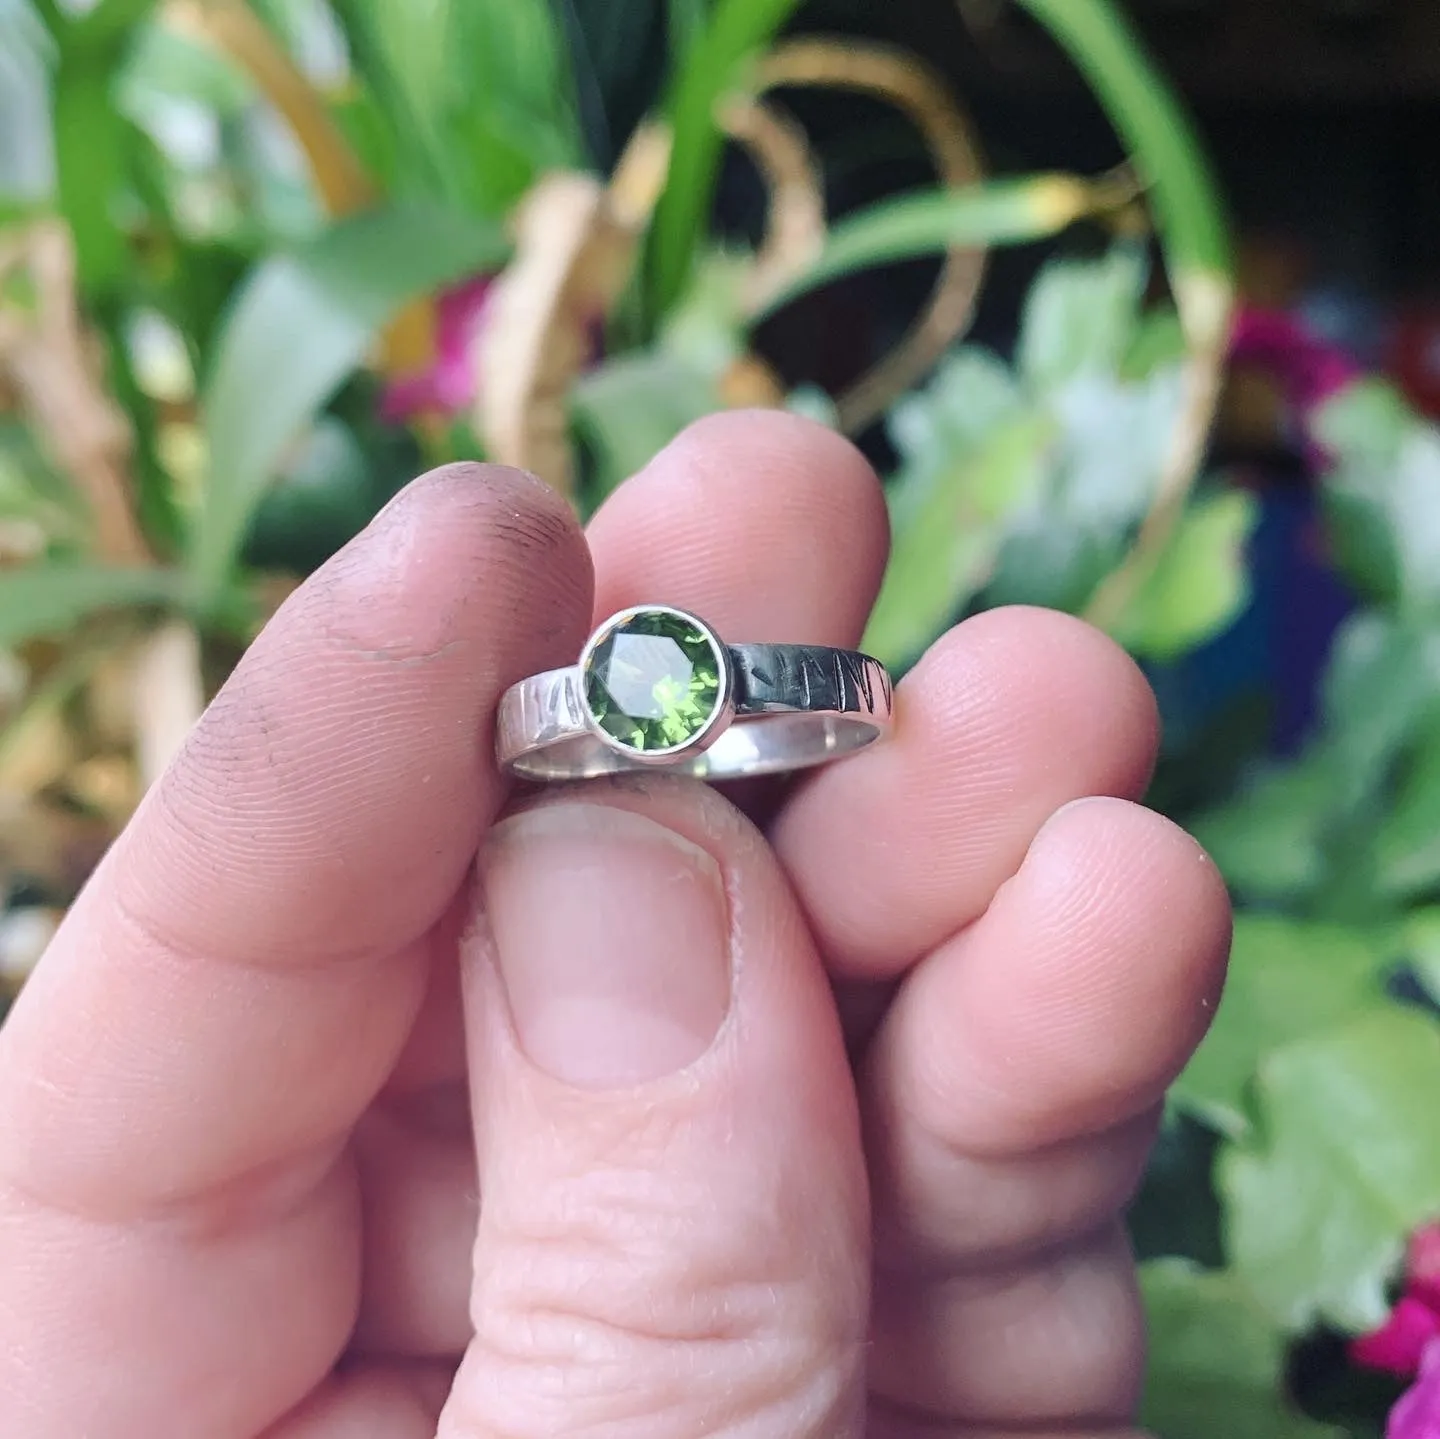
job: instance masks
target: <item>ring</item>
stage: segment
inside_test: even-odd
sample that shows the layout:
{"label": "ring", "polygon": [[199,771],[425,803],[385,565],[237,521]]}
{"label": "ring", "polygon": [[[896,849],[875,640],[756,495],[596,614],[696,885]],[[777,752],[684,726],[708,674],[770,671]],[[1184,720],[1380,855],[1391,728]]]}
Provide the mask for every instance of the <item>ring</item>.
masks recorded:
{"label": "ring", "polygon": [[733,779],[805,769],[858,750],[887,734],[893,714],[893,684],[880,661],[854,651],[807,645],[725,644],[706,622],[672,607],[646,605],[626,609],[603,623],[589,639],[576,665],[537,674],[509,687],[499,707],[496,747],[498,762],[517,777],[537,781],[564,781],[657,767],[709,780]]}

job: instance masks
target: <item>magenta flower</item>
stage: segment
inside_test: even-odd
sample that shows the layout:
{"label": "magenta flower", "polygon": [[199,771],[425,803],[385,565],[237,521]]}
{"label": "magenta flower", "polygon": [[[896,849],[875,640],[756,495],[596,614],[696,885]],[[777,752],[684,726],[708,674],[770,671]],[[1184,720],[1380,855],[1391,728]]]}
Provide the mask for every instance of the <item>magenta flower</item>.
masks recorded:
{"label": "magenta flower", "polygon": [[478,360],[475,343],[486,321],[495,276],[479,276],[439,295],[436,302],[435,359],[428,369],[418,374],[398,377],[387,386],[381,405],[381,416],[389,423],[399,423],[424,415],[437,415],[448,418],[468,409],[474,403],[478,390]]}
{"label": "magenta flower", "polygon": [[1386,1439],[1440,1439],[1440,1222],[1419,1230],[1413,1237],[1408,1252],[1404,1293],[1384,1327],[1353,1342],[1350,1352],[1353,1361],[1361,1366],[1407,1378],[1416,1375],[1416,1382],[1391,1413]]}
{"label": "magenta flower", "polygon": [[1418,1380],[1391,1412],[1387,1429],[1387,1439],[1440,1439],[1440,1341],[1432,1341],[1423,1355]]}
{"label": "magenta flower", "polygon": [[1407,1261],[1407,1285],[1410,1291],[1420,1297],[1440,1314],[1440,1221],[1419,1230],[1411,1240]]}
{"label": "magenta flower", "polygon": [[1426,1350],[1440,1335],[1440,1313],[1421,1299],[1407,1293],[1397,1304],[1390,1318],[1382,1328],[1355,1341],[1350,1348],[1353,1361],[1363,1367],[1408,1378],[1417,1373]]}
{"label": "magenta flower", "polygon": [[1327,468],[1331,458],[1312,436],[1314,413],[1333,396],[1361,377],[1362,371],[1344,352],[1313,334],[1305,325],[1286,313],[1253,308],[1242,310],[1236,321],[1231,344],[1231,363],[1260,367],[1278,378],[1296,415],[1310,463],[1317,469]]}

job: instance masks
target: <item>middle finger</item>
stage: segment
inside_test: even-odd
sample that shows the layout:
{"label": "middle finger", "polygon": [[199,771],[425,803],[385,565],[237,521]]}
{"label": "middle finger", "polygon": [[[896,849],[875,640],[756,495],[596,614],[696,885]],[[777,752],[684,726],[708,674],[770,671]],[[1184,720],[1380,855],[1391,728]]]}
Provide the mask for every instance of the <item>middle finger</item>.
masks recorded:
{"label": "middle finger", "polygon": [[641,472],[618,489],[594,517],[587,532],[596,568],[596,620],[632,604],[657,603],[693,609],[715,626],[729,643],[783,643],[849,646],[858,643],[879,586],[888,553],[888,519],[879,481],[858,450],[824,427],[784,412],[755,411],[718,414],[693,425]]}

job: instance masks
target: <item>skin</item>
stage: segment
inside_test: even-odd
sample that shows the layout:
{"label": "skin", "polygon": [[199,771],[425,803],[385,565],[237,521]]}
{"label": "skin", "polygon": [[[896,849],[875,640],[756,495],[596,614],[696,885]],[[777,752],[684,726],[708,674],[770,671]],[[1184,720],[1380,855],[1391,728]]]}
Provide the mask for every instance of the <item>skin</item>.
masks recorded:
{"label": "skin", "polygon": [[494,705],[509,682],[574,659],[594,622],[627,603],[658,600],[695,610],[737,640],[857,644],[885,564],[885,509],[876,477],[847,443],[799,419],[767,412],[705,420],[614,495],[583,536],[560,501],[528,476],[462,465],[420,479],[284,606],[97,871],[0,1037],[0,1432],[21,1439],[699,1439],[1050,1439],[1130,1437],[1143,1365],[1143,1330],[1120,1215],[1140,1176],[1164,1091],[1202,1036],[1222,986],[1230,923],[1222,882],[1189,837],[1139,805],[1156,751],[1156,716],[1143,679],[1119,648],[1070,618],[1022,609],[986,614],[944,636],[900,687],[894,739],[777,791],[725,795],[663,775],[513,796],[490,761]]}

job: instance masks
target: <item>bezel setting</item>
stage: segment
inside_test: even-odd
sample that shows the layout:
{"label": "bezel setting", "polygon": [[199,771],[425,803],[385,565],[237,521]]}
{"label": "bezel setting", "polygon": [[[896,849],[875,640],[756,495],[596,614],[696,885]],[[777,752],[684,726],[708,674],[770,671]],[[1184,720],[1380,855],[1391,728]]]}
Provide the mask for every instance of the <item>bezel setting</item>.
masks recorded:
{"label": "bezel setting", "polygon": [[[682,757],[705,752],[735,720],[735,685],[734,664],[728,649],[712,626],[694,614],[670,605],[634,605],[609,617],[591,634],[580,656],[577,668],[580,707],[587,730],[609,749],[625,756],[632,764],[665,766]],[[597,650],[617,631],[645,615],[662,616],[694,629],[704,640],[715,659],[718,685],[714,706],[701,728],[679,744],[645,749],[630,746],[604,728],[591,705],[588,691],[592,665]]]}

